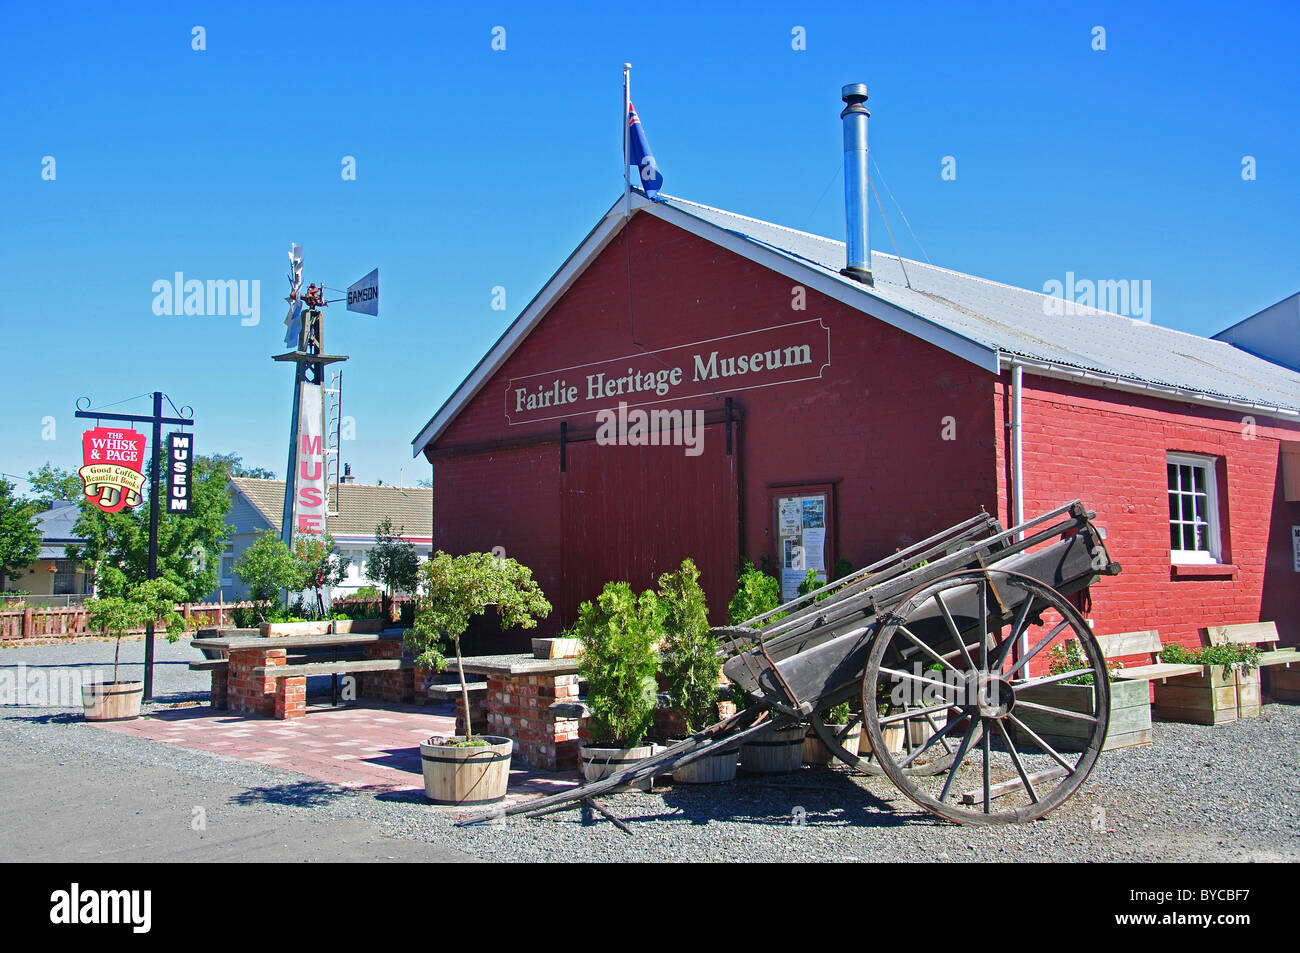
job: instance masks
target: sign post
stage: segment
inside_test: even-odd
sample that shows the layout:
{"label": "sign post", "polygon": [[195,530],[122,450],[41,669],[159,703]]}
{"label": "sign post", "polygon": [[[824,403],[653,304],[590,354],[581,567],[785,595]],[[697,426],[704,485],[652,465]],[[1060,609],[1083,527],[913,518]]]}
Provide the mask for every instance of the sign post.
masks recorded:
{"label": "sign post", "polygon": [[[143,457],[140,436],[134,432],[119,432],[99,426],[83,435],[84,466],[80,470],[86,497],[106,513],[118,512],[139,503],[143,479],[141,472]],[[152,424],[149,505],[149,539],[147,571],[149,580],[157,578],[159,495],[160,474],[164,459],[161,430],[163,424],[187,427],[193,425],[193,413],[189,407],[180,408],[175,417],[164,417],[162,412],[163,392],[153,392],[152,415],[126,414],[90,410],[88,397],[77,401],[76,418]],[[154,619],[146,624],[143,687],[143,701],[153,700]]]}

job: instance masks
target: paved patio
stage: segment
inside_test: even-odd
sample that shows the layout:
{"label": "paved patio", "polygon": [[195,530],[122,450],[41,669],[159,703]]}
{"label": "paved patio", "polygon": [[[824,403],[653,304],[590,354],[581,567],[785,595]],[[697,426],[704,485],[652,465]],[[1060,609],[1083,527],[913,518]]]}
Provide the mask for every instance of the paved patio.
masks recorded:
{"label": "paved patio", "polygon": [[[97,728],[248,760],[297,773],[346,788],[373,790],[376,794],[423,789],[419,744],[430,736],[454,733],[454,715],[419,707],[369,704],[342,708],[309,707],[305,718],[287,721],[215,711],[205,705],[155,710],[150,716],[127,722],[95,724]],[[512,768],[507,803],[551,793],[577,785],[574,773],[555,774]]]}

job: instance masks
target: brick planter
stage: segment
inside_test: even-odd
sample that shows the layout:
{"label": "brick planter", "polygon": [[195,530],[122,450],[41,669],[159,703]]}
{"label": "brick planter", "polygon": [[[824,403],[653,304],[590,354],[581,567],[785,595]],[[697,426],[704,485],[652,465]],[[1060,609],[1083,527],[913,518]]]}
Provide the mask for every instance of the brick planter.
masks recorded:
{"label": "brick planter", "polygon": [[1261,710],[1260,676],[1258,668],[1244,675],[1235,667],[1225,676],[1223,666],[1207,666],[1199,673],[1170,678],[1165,682],[1155,682],[1155,702],[1153,710],[1156,717],[1165,720],[1208,725],[1218,725],[1232,722],[1244,717],[1257,717]]}

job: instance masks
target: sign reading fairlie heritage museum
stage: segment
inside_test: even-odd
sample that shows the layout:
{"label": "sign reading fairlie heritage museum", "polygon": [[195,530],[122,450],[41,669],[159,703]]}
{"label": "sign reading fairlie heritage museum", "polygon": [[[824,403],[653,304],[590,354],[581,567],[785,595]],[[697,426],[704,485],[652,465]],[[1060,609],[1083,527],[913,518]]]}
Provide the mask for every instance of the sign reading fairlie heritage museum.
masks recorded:
{"label": "sign reading fairlie heritage museum", "polygon": [[167,512],[178,514],[186,514],[190,513],[192,476],[194,452],[192,433],[174,432],[168,435]]}
{"label": "sign reading fairlie heritage museum", "polygon": [[630,407],[713,395],[819,378],[830,365],[829,331],[818,318],[800,322],[691,343],[510,379],[505,394],[505,417],[511,425],[590,414],[623,403]]}
{"label": "sign reading fairlie heritage museum", "polygon": [[86,498],[106,513],[114,513],[141,503],[145,478],[142,472],[147,435],[135,431],[104,427],[96,427],[83,433],[83,466],[78,470]]}

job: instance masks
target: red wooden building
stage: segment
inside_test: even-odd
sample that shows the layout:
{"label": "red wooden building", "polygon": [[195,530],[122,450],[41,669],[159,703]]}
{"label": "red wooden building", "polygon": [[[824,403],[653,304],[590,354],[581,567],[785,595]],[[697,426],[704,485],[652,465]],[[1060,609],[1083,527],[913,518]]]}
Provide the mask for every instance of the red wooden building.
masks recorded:
{"label": "red wooden building", "polygon": [[[645,588],[688,555],[701,565],[715,623],[724,621],[740,558],[766,559],[791,585],[808,568],[829,569],[841,558],[858,567],[986,508],[1007,523],[1078,497],[1095,510],[1124,573],[1095,587],[1092,618],[1099,633],[1158,628],[1165,642],[1197,643],[1202,626],[1272,619],[1288,644],[1300,641],[1300,468],[1287,466],[1300,446],[1300,374],[1223,343],[879,252],[869,256],[870,284],[846,270],[845,244],[674,198],[652,203],[635,194],[629,219],[620,198],[412,443],[433,463],[437,502],[435,546],[454,553],[500,548],[531,567],[556,608],[547,628],[571,625],[578,605],[614,578]],[[623,403],[627,438],[609,446],[599,427]],[[660,411],[644,433],[635,426],[641,412]]]}

